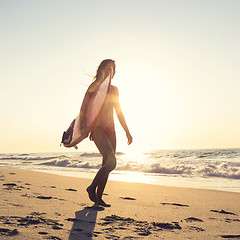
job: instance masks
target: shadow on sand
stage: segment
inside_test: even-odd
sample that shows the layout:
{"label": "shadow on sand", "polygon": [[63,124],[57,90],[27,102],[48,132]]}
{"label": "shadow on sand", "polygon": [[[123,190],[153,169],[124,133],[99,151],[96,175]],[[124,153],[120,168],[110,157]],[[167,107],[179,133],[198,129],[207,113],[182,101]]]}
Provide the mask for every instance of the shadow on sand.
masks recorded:
{"label": "shadow on sand", "polygon": [[68,219],[68,220],[73,222],[73,225],[68,239],[71,240],[77,240],[82,239],[87,240],[91,240],[94,235],[94,230],[96,222],[97,215],[98,211],[102,211],[105,209],[102,207],[100,207],[96,205],[94,205],[90,207],[85,207],[83,210],[75,212],[75,218]]}

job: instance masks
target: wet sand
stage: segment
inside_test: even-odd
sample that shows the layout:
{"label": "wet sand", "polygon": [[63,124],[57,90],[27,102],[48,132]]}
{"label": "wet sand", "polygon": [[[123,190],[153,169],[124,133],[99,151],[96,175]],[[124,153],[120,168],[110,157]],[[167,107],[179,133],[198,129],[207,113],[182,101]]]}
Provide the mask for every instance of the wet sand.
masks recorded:
{"label": "wet sand", "polygon": [[27,170],[0,168],[0,186],[1,190],[0,207],[0,239],[81,239],[85,240],[92,239],[215,239],[240,239],[240,193],[235,193],[196,189],[168,187],[144,184],[109,181],[105,191],[104,200],[112,205],[109,209],[93,205],[84,189],[90,184],[91,179],[67,177]]}

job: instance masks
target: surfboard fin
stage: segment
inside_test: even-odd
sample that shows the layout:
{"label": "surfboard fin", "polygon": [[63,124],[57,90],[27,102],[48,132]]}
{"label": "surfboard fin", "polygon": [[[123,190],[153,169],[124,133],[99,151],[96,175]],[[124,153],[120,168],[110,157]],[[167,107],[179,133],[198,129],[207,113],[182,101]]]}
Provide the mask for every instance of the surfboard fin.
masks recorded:
{"label": "surfboard fin", "polygon": [[70,126],[67,130],[68,131],[64,131],[62,136],[62,140],[61,143],[66,144],[70,143],[72,139],[74,125],[75,123],[75,119],[74,119]]}
{"label": "surfboard fin", "polygon": [[60,146],[61,146],[63,142],[64,144],[64,140],[68,137],[66,137],[66,132],[64,130],[62,137],[61,143]]}

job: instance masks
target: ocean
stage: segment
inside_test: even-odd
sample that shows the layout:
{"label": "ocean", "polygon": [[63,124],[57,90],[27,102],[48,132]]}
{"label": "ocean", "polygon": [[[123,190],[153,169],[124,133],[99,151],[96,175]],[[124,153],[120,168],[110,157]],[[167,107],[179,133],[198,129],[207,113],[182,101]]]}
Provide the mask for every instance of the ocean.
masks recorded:
{"label": "ocean", "polygon": [[[116,181],[136,182],[143,183],[167,186],[184,187],[191,188],[208,189],[233,192],[240,192],[240,149],[203,149],[201,150],[158,150],[141,153],[117,153],[117,167],[110,175],[109,179]],[[0,154],[0,167],[27,169],[57,174],[59,175],[88,178],[93,178],[98,170],[101,166],[101,155],[96,152],[81,152],[77,151],[68,153],[23,153],[19,154],[15,153],[4,153]]]}

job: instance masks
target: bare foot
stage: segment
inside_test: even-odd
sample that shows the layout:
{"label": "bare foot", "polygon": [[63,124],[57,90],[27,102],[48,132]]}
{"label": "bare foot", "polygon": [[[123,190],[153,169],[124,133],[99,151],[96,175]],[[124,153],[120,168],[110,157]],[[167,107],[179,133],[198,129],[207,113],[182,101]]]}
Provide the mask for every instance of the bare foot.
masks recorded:
{"label": "bare foot", "polygon": [[98,203],[95,191],[95,189],[94,189],[90,186],[85,190],[88,192],[89,198],[92,202],[97,203]]}
{"label": "bare foot", "polygon": [[101,199],[99,199],[98,202],[99,205],[106,207],[111,207],[111,205],[106,203]]}

